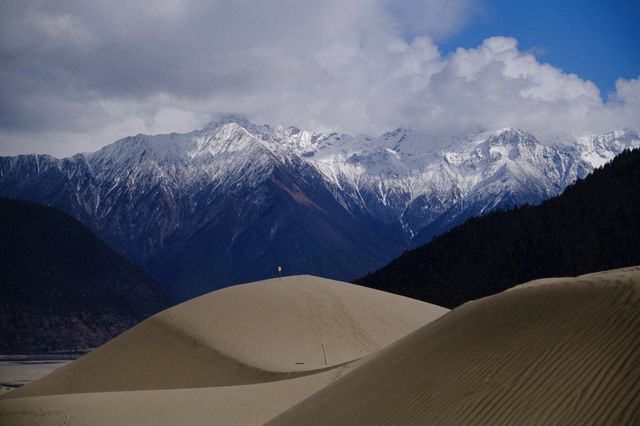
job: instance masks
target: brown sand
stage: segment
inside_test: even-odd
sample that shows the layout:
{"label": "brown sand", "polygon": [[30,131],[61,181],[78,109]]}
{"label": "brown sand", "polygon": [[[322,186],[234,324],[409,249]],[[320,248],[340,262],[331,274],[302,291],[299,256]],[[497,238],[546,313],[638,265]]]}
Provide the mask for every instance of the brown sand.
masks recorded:
{"label": "brown sand", "polygon": [[360,367],[272,420],[269,425],[329,425],[423,424],[446,425],[487,424],[545,424],[607,424],[618,425],[637,424],[640,420],[640,267],[572,278],[538,280],[503,293],[463,305],[379,352]]}
{"label": "brown sand", "polygon": [[76,393],[227,386],[262,383],[288,379],[315,373],[356,360],[374,352],[445,313],[446,309],[407,298],[358,286],[310,276],[294,276],[231,287],[208,294],[163,311],[74,362],[37,381],[2,396],[6,398]]}
{"label": "brown sand", "polygon": [[[256,425],[268,422],[273,425],[464,424],[634,424],[640,417],[640,267],[569,278],[538,280],[488,298],[465,304],[372,355],[365,356],[445,311],[440,308],[363,288],[309,277],[299,277],[234,287],[180,305],[137,327],[97,351],[99,357],[92,357],[78,368],[81,359],[69,365],[62,377],[55,374],[7,395],[0,402],[0,424],[30,424],[169,425],[173,424]],[[85,387],[108,387],[102,381],[122,391],[58,395],[78,380]],[[317,342],[326,344],[328,366],[317,360]],[[19,392],[36,393],[53,390],[50,396],[20,397]],[[125,386],[150,389],[149,384],[166,386],[163,390],[124,390]],[[303,358],[306,364],[290,364],[290,360]],[[110,383],[108,373],[119,377]],[[219,321],[207,321],[214,314]]]}
{"label": "brown sand", "polygon": [[151,426],[196,425],[226,426],[233,425],[260,425],[334,381],[341,375],[349,371],[349,365],[329,371],[288,380],[248,385],[184,389],[109,392],[43,396],[11,399],[0,401],[0,425],[107,425],[111,426],[126,425],[147,425]]}

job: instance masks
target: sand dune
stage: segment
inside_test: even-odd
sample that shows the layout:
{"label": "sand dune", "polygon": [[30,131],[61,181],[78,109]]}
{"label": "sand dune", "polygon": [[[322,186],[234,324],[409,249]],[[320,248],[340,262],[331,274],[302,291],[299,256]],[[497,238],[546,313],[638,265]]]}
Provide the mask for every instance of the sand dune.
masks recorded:
{"label": "sand dune", "polygon": [[[5,395],[0,402],[0,424],[195,425],[269,425],[472,424],[634,424],[640,416],[640,266],[571,278],[538,279],[497,295],[466,304],[440,317],[445,310],[428,304],[356,286],[307,276],[243,285],[215,292],[165,311],[48,377]],[[328,355],[325,366],[322,342]]]}
{"label": "sand dune", "polygon": [[384,349],[351,373],[273,419],[269,425],[314,425],[431,424],[443,425],[484,424],[581,424],[636,424],[640,418],[640,267],[570,278],[538,280],[497,295],[466,304]]}
{"label": "sand dune", "polygon": [[161,312],[78,360],[29,385],[4,395],[3,398],[94,392],[227,386],[262,383],[289,379],[322,371],[351,362],[372,353],[445,313],[446,309],[403,297],[354,285],[308,276],[295,276],[236,286],[210,293]]}

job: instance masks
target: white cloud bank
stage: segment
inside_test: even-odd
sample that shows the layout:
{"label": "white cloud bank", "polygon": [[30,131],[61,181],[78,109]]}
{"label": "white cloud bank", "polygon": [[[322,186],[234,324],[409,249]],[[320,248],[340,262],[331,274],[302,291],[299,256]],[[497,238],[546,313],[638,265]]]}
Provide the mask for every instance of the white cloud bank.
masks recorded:
{"label": "white cloud bank", "polygon": [[330,0],[320,1],[280,0],[260,1],[136,0],[101,2],[27,0],[0,4],[0,155],[35,152],[63,155],[96,149],[124,135],[191,130],[202,126],[218,113],[242,113],[255,122],[284,123],[317,130],[333,129],[354,133],[377,133],[397,127],[409,127],[424,132],[426,144],[475,130],[511,126],[526,129],[544,140],[594,133],[617,128],[640,129],[640,79],[617,80],[616,91],[603,100],[596,85],[538,60],[531,54],[519,51],[515,38],[491,37],[475,49],[460,49],[444,57],[435,43],[462,28],[480,7],[473,0]]}

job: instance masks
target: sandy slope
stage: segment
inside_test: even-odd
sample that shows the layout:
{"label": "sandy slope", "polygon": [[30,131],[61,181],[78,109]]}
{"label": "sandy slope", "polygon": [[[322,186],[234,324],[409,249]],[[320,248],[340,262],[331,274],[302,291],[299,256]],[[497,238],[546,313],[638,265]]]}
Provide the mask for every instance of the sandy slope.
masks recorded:
{"label": "sandy slope", "polygon": [[328,371],[294,379],[247,385],[183,389],[109,392],[43,396],[11,399],[0,402],[0,425],[58,425],[62,424],[81,425],[147,425],[151,426],[170,425],[221,425],[260,425],[332,382],[350,370],[349,365]]}
{"label": "sandy slope", "polygon": [[458,425],[469,424],[613,424],[617,425],[636,424],[640,418],[640,267],[572,278],[539,280],[482,300],[465,304],[381,351],[353,372],[318,392],[273,420],[269,425],[329,424],[333,425],[416,424]]}
{"label": "sandy slope", "polygon": [[4,395],[3,398],[94,392],[229,386],[272,382],[310,374],[347,363],[372,353],[445,313],[445,309],[414,300],[350,284],[308,276],[294,276],[231,287],[208,294],[161,312],[78,360],[29,385]]}
{"label": "sandy slope", "polygon": [[[210,294],[164,312],[47,378],[5,395],[0,402],[0,424],[39,424],[170,425],[174,424],[255,425],[269,421],[272,425],[467,424],[633,424],[640,416],[640,267],[575,277],[532,281],[495,296],[468,303],[429,323],[445,310],[398,296],[312,277],[298,277],[239,286]],[[320,343],[326,343],[328,366],[318,355]],[[103,388],[97,393],[59,394],[65,392]],[[377,352],[372,352],[404,334],[403,338]],[[20,398],[49,392],[53,395]]]}

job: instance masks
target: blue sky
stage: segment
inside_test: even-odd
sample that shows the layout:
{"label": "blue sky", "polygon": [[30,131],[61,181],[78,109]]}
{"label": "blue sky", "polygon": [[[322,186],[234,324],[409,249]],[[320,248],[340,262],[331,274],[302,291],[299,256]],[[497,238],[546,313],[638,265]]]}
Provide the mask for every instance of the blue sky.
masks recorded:
{"label": "blue sky", "polygon": [[600,89],[604,97],[614,88],[616,78],[637,78],[640,74],[640,0],[609,1],[577,0],[540,0],[534,1],[484,0],[462,31],[440,42],[440,47],[445,54],[459,47],[469,48],[477,46],[488,37],[498,35],[514,37],[518,40],[520,50],[533,49],[539,61],[550,63],[566,72],[578,74],[581,78],[593,81]]}

